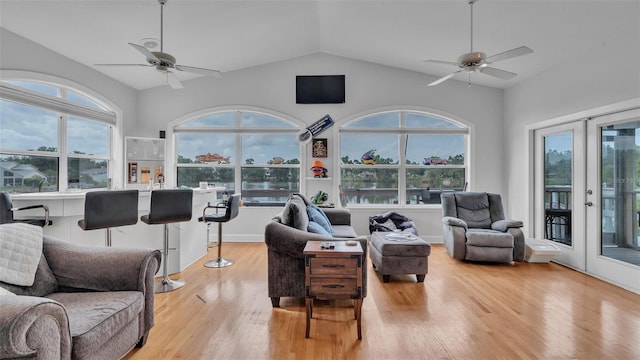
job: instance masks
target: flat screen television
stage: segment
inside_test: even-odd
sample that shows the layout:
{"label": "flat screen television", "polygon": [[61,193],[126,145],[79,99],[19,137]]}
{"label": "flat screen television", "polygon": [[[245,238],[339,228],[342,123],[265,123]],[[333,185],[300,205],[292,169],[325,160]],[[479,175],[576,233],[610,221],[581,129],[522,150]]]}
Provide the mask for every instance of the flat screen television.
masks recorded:
{"label": "flat screen television", "polygon": [[298,75],[296,78],[296,104],[330,104],[345,103],[345,75]]}

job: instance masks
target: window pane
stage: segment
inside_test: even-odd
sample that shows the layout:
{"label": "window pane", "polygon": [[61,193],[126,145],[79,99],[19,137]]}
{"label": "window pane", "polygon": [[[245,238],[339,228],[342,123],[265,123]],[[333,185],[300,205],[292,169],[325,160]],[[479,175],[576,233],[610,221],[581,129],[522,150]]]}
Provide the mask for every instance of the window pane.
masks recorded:
{"label": "window pane", "polygon": [[56,152],[58,148],[58,116],[56,113],[35,107],[7,101],[0,99],[0,148],[7,149],[29,151],[47,151]]}
{"label": "window pane", "polygon": [[418,135],[407,135],[407,150],[406,155],[408,164],[439,165],[464,165],[465,143],[465,135],[431,135],[422,134]]}
{"label": "window pane", "polygon": [[407,203],[412,204],[440,204],[440,193],[447,191],[463,191],[465,183],[465,169],[459,168],[412,168],[407,170],[406,182],[407,186],[406,195]]}
{"label": "window pane", "polygon": [[242,146],[243,164],[299,164],[300,144],[296,134],[247,134],[242,136]]}
{"label": "window pane", "polygon": [[241,115],[241,127],[258,127],[281,128],[294,128],[295,126],[290,123],[274,117],[267,115],[258,113],[246,112],[242,112]]}
{"label": "window pane", "polygon": [[236,112],[225,112],[221,113],[211,114],[201,118],[192,120],[186,123],[180,125],[175,128],[204,127],[236,127]]}
{"label": "window pane", "polygon": [[7,80],[6,83],[40,93],[55,97],[58,97],[59,88],[56,86],[40,83],[24,81],[15,81]]}
{"label": "window pane", "polygon": [[108,124],[100,123],[79,118],[69,116],[67,120],[67,148],[69,154],[86,154],[102,156],[109,156],[109,147],[110,133]]}
{"label": "window pane", "polygon": [[398,169],[360,168],[343,168],[341,171],[341,184],[347,203],[364,204],[398,204]]}
{"label": "window pane", "polygon": [[87,107],[88,107],[101,110],[106,110],[104,107],[92,100],[80,94],[70,90],[68,90],[67,93],[67,99],[71,101]]}
{"label": "window pane", "polygon": [[242,167],[241,171],[242,175],[242,196],[245,204],[255,206],[281,204],[285,203],[290,193],[299,192],[300,168],[270,167]]}
{"label": "window pane", "polygon": [[340,148],[341,154],[340,156],[342,164],[398,164],[399,159],[398,150],[398,143],[399,135],[395,134],[347,134],[340,134]]}
{"label": "window pane", "polygon": [[236,136],[233,134],[207,133],[176,133],[177,163],[200,163],[231,164],[235,163],[235,142]]}
{"label": "window pane", "polygon": [[442,119],[424,114],[418,113],[405,113],[405,127],[410,128],[462,128],[462,127],[452,122]]}
{"label": "window pane", "polygon": [[58,163],[58,158],[54,157],[25,156],[5,154],[0,154],[0,168],[2,181],[0,183],[2,190],[7,191],[21,193],[44,191],[58,191],[57,181],[59,168]]}
{"label": "window pane", "polygon": [[389,113],[384,113],[372,115],[353,122],[345,126],[345,128],[399,128],[400,112],[391,112]]}
{"label": "window pane", "polygon": [[[230,168],[195,167],[177,167],[177,186],[198,187],[201,181],[206,182],[211,186],[222,187],[226,187],[229,192],[234,192],[235,187],[234,184],[234,169]],[[220,191],[217,198],[221,198],[221,193]]]}
{"label": "window pane", "polygon": [[105,160],[68,158],[68,189],[81,189],[104,188],[108,187],[108,162]]}

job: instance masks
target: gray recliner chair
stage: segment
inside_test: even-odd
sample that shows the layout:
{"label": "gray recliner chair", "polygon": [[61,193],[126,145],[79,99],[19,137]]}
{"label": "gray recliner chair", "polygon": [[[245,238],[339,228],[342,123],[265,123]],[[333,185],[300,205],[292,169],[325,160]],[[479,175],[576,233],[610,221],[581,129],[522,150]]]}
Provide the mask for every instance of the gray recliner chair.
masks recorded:
{"label": "gray recliner chair", "polygon": [[522,221],[506,220],[500,195],[482,192],[451,192],[441,194],[443,217],[443,235],[445,248],[453,258],[463,260],[491,262],[502,262],[523,261],[525,246],[524,235],[521,229],[523,225]]}

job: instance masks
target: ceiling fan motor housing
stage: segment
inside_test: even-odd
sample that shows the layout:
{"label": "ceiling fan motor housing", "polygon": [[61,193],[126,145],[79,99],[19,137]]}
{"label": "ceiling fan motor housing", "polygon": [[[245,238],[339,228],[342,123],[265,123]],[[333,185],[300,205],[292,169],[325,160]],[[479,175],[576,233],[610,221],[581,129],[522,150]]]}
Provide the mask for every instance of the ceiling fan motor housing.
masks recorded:
{"label": "ceiling fan motor housing", "polygon": [[485,60],[486,58],[486,54],[482,52],[472,52],[461,55],[458,59],[458,66],[463,69],[471,72],[476,70],[482,67],[486,66]]}
{"label": "ceiling fan motor housing", "polygon": [[151,52],[156,58],[160,60],[159,62],[152,59],[146,59],[149,63],[156,66],[158,70],[165,71],[169,68],[173,68],[176,62],[176,58],[167,53],[161,52]]}

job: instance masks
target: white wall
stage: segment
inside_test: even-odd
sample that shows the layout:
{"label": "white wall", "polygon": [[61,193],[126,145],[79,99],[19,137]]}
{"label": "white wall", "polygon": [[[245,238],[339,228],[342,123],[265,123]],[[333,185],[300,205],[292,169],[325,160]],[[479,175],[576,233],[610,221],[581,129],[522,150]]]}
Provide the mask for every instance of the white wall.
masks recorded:
{"label": "white wall", "polygon": [[527,200],[532,188],[527,187],[528,182],[526,169],[531,160],[527,156],[527,126],[543,121],[570,114],[587,112],[596,108],[640,97],[640,17],[633,23],[627,24],[627,31],[621,32],[619,39],[614,43],[606,43],[595,49],[585,49],[584,56],[569,63],[562,64],[537,75],[524,83],[505,91],[505,130],[507,135],[505,143],[506,165],[505,170],[506,186],[505,190],[510,200],[507,210],[513,217],[525,220],[529,219],[532,205]]}
{"label": "white wall", "polygon": [[[184,89],[174,90],[167,86],[141,91],[139,95],[138,117],[143,136],[157,136],[159,130],[163,130],[169,122],[200,110],[231,105],[245,106],[269,109],[310,125],[327,113],[338,123],[321,136],[327,137],[331,148],[336,142],[337,130],[341,122],[352,119],[356,116],[379,109],[416,109],[429,110],[461,120],[472,125],[475,140],[472,144],[471,156],[477,165],[471,169],[470,189],[486,191],[502,192],[504,182],[502,145],[503,137],[502,115],[503,107],[503,90],[480,86],[469,87],[464,83],[452,80],[435,87],[425,86],[436,77],[410,71],[319,53],[224,74],[223,79],[203,78],[186,81]],[[295,75],[346,74],[346,103],[325,105],[299,105],[295,103]],[[229,230],[237,240],[248,239],[261,241],[265,223],[272,217],[274,210],[243,208],[239,218],[234,221],[244,226],[227,225]],[[420,234],[441,241],[440,210],[421,209],[397,210],[421,223],[419,227]],[[359,234],[368,234],[368,216],[390,210],[386,209],[358,209],[354,224]],[[330,175],[338,173],[337,166],[328,159],[325,163]],[[315,190],[313,180],[309,180],[306,193],[311,196]],[[337,191],[337,178],[333,180],[329,193],[333,196]],[[310,164],[310,149],[306,165]]]}

